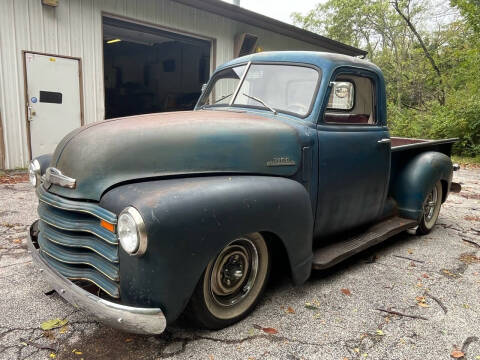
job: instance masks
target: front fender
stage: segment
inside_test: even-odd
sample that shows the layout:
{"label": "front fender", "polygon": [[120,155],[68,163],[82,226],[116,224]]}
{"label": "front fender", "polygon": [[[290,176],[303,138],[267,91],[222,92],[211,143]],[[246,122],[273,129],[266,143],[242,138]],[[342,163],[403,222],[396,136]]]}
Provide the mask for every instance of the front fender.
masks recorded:
{"label": "front fender", "polygon": [[398,211],[400,216],[419,221],[423,213],[423,201],[428,193],[439,180],[446,183],[443,200],[445,200],[451,183],[453,171],[453,167],[451,159],[447,155],[437,152],[431,151],[418,154],[406,163],[398,172],[394,179],[392,179],[391,194],[398,204]]}
{"label": "front fender", "polygon": [[300,183],[285,178],[258,176],[215,176],[177,179],[168,179],[122,185],[111,190],[102,197],[100,205],[118,214],[126,206],[132,205],[142,214],[148,235],[148,251],[141,257],[129,256],[120,248],[120,282],[122,303],[133,306],[151,306],[163,308],[168,322],[175,320],[187,304],[201,275],[209,262],[227,244],[238,236],[248,233],[265,231],[276,234],[285,245],[295,283],[304,282],[309,276],[311,267],[313,218],[309,195]]}

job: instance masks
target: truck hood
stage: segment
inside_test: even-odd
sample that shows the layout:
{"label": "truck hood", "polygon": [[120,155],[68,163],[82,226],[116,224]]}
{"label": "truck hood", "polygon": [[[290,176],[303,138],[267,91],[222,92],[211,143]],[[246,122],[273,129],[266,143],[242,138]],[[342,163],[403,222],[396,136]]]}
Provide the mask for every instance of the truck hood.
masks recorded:
{"label": "truck hood", "polygon": [[192,175],[196,174],[235,173],[289,176],[297,172],[301,159],[301,149],[297,130],[279,117],[273,119],[248,113],[228,111],[212,111],[202,110],[196,111],[152,114],[102,121],[79,128],[66,136],[57,147],[53,155],[51,165],[61,171],[64,175],[76,179],[76,185],[74,189],[51,185],[49,191],[65,197],[98,201],[106,190],[119,183],[168,176]]}

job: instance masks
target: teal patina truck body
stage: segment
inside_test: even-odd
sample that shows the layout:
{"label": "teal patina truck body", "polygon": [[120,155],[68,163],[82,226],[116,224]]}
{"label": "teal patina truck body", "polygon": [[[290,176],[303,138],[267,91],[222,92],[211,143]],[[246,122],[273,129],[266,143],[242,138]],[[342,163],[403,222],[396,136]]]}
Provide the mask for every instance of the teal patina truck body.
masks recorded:
{"label": "teal patina truck body", "polygon": [[32,160],[30,174],[39,198],[39,220],[31,226],[29,246],[35,261],[58,292],[72,303],[92,313],[105,323],[131,332],[160,333],[184,311],[201,326],[214,329],[224,327],[244,317],[253,309],[265,286],[273,259],[282,259],[291,271],[293,282],[298,285],[307,280],[312,270],[326,268],[401,231],[413,228],[420,234],[428,233],[434,225],[442,204],[450,191],[460,191],[458,184],[452,184],[453,165],[449,157],[454,139],[432,141],[419,139],[391,138],[387,127],[385,85],[380,68],[364,60],[335,54],[310,52],[267,52],[236,59],[218,68],[205,88],[194,111],[151,114],[108,120],[81,127],[66,136],[53,153]]}

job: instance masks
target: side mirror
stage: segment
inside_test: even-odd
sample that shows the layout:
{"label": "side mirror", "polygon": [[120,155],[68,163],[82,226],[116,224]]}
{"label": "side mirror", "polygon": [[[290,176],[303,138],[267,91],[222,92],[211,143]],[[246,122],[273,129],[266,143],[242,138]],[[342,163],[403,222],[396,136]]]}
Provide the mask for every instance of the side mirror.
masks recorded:
{"label": "side mirror", "polygon": [[206,89],[208,84],[207,83],[204,83],[203,85],[202,83],[201,92],[204,93]]}
{"label": "side mirror", "polygon": [[348,111],[353,109],[354,105],[355,93],[355,87],[353,83],[348,81],[336,81],[334,82],[330,82],[330,86],[332,87],[327,107],[327,109],[338,110],[344,110]]}

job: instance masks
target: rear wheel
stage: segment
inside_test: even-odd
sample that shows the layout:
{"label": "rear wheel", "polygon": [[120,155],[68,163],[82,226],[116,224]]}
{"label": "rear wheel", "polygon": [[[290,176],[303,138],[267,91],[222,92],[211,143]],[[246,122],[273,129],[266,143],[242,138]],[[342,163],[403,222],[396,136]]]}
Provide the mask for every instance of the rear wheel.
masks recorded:
{"label": "rear wheel", "polygon": [[191,298],[187,314],[192,320],[202,327],[210,329],[220,329],[236,322],[247,316],[253,309],[260,298],[268,279],[270,267],[270,258],[268,248],[264,238],[258,233],[252,233],[238,238],[230,243],[213,259],[209,263]]}
{"label": "rear wheel", "polygon": [[441,206],[443,193],[442,186],[440,181],[438,181],[427,195],[424,201],[423,206],[423,215],[416,232],[420,235],[428,234],[433,228],[438,218]]}

